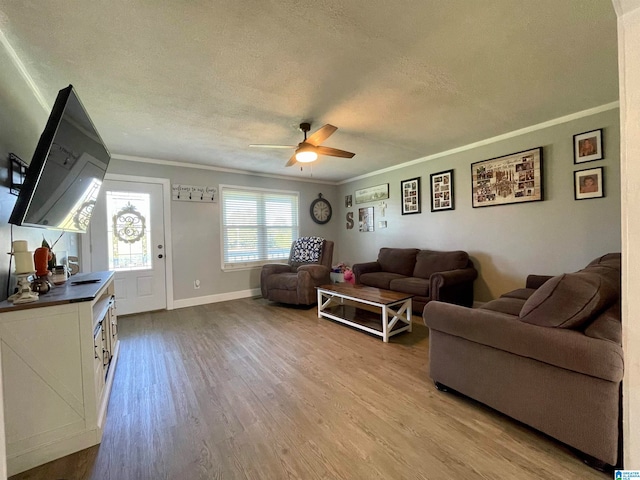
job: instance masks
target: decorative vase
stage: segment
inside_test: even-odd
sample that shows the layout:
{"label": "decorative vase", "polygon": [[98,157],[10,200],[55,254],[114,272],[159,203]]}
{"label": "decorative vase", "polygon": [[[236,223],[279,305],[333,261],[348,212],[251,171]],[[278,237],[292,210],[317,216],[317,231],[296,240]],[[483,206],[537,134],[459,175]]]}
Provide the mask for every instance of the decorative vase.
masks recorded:
{"label": "decorative vase", "polygon": [[36,275],[39,277],[47,276],[49,272],[48,267],[50,249],[46,247],[37,247],[34,253],[34,263],[36,271]]}

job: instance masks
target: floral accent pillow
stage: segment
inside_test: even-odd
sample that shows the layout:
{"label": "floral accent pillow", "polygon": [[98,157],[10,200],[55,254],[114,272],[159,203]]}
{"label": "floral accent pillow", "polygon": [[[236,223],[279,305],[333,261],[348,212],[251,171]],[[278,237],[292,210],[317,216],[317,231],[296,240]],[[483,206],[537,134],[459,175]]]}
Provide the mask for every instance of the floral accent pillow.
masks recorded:
{"label": "floral accent pillow", "polygon": [[324,239],[320,237],[301,237],[296,240],[293,246],[291,257],[291,263],[316,263],[320,260]]}

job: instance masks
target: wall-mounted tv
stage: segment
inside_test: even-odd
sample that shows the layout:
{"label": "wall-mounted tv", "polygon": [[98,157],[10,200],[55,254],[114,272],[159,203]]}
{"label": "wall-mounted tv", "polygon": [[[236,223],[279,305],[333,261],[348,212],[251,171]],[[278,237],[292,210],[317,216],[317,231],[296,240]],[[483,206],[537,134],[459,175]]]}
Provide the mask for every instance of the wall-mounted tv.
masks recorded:
{"label": "wall-mounted tv", "polygon": [[15,225],[30,226],[84,233],[88,228],[93,208],[108,166],[111,156],[71,84],[59,92],[45,127],[28,168],[9,222]]}

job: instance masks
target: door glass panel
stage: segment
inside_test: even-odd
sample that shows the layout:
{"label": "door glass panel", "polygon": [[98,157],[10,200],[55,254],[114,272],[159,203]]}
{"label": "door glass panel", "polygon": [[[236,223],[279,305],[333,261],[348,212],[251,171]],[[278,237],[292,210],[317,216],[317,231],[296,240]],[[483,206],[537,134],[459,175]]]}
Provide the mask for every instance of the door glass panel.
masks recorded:
{"label": "door glass panel", "polygon": [[125,192],[117,191],[106,191],[107,209],[107,227],[109,242],[109,269],[119,271],[139,270],[152,268],[152,256],[149,251],[149,247],[152,243],[150,226],[150,195],[146,193]]}

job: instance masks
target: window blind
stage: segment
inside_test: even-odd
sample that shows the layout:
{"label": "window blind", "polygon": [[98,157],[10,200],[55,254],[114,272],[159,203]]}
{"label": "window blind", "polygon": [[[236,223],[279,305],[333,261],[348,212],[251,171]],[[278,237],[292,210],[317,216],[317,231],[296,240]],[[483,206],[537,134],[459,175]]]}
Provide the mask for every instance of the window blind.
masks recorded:
{"label": "window blind", "polygon": [[280,191],[229,186],[221,186],[223,253],[223,269],[245,268],[261,265],[270,261],[288,259],[292,242],[299,237],[298,212],[299,194],[296,192]]}

